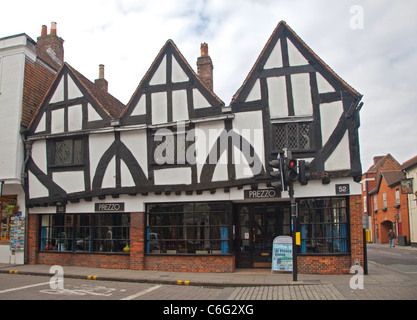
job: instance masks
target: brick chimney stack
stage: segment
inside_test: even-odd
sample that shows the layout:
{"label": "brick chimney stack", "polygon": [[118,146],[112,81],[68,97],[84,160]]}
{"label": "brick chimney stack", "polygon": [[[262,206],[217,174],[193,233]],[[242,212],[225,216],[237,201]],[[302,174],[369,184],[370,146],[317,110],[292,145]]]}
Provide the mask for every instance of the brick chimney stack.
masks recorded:
{"label": "brick chimney stack", "polygon": [[108,92],[108,83],[106,79],[105,81],[104,74],[104,66],[105,65],[101,64],[99,66],[99,78],[95,80],[95,84],[99,87],[106,92]]}
{"label": "brick chimney stack", "polygon": [[200,48],[201,50],[201,56],[197,58],[197,72],[199,76],[202,81],[209,89],[213,91],[213,69],[214,69],[212,61],[209,55],[208,54],[208,44],[206,43],[202,43]]}
{"label": "brick chimney stack", "polygon": [[64,49],[63,45],[64,41],[63,39],[57,36],[57,26],[56,22],[52,22],[51,24],[50,35],[47,34],[47,29],[46,25],[42,25],[41,36],[37,38],[37,43],[36,52],[38,56],[56,70],[60,69],[64,61]]}

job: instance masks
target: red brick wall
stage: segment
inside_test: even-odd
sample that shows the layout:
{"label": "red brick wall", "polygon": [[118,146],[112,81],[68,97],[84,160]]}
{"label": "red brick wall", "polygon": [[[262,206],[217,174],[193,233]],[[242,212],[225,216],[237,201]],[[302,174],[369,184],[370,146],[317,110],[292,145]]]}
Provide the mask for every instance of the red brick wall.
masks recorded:
{"label": "red brick wall", "polygon": [[145,269],[148,270],[171,271],[192,272],[233,272],[235,269],[235,255],[216,255],[200,256],[174,255],[170,256],[154,255],[147,255],[145,258]]}

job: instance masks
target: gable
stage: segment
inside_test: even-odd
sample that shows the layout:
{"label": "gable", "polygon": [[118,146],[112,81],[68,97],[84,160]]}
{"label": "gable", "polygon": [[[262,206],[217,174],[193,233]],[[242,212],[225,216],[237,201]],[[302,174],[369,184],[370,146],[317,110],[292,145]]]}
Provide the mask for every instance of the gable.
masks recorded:
{"label": "gable", "polygon": [[155,125],[180,121],[184,121],[205,116],[221,114],[221,108],[224,104],[215,94],[206,87],[192,69],[174,44],[172,40],[168,40],[158,55],[136,90],[122,116],[124,124],[145,124]]}
{"label": "gable", "polygon": [[296,33],[284,22],[280,22],[272,34],[244,82],[231,101],[231,108],[233,113],[253,111],[257,110],[262,111],[265,131],[266,153],[272,159],[277,153],[281,153],[285,149],[292,151],[294,157],[309,159],[312,171],[351,171],[356,175],[361,173],[358,140],[359,115],[361,95],[344,81],[310,49]]}
{"label": "gable", "polygon": [[[29,132],[36,134],[57,134],[77,131],[104,126],[113,118],[111,113],[102,107],[102,103],[93,95],[92,91],[93,83],[87,83],[87,80],[68,65],[64,64],[37,111],[29,127]],[[110,107],[108,102],[105,107]],[[117,108],[121,108],[118,104]]]}

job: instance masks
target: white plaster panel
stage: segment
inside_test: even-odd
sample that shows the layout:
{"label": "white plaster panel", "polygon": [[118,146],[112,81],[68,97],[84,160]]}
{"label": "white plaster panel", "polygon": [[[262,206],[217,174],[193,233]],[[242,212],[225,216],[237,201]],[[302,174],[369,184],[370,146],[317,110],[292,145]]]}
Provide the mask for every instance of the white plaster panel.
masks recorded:
{"label": "white plaster panel", "polygon": [[81,130],[82,128],[82,105],[76,105],[68,108],[68,130],[70,131],[74,131]]}
{"label": "white plaster panel", "polygon": [[146,177],[148,176],[147,153],[147,138],[146,131],[141,131],[121,132],[121,140],[133,155],[141,167]]}
{"label": "white plaster panel", "polygon": [[116,164],[115,157],[113,157],[108,164],[104,175],[102,184],[102,188],[114,188],[116,185]]}
{"label": "white plaster panel", "polygon": [[292,40],[287,39],[288,49],[289,60],[290,66],[307,65],[309,64],[307,60],[305,58],[294,45],[291,41]]}
{"label": "white plaster panel", "polygon": [[228,152],[226,149],[221,155],[217,164],[214,170],[212,180],[213,182],[222,181],[227,181],[228,179],[228,167],[227,162],[228,156]]}
{"label": "white plaster panel", "polygon": [[165,123],[168,121],[167,117],[168,113],[167,108],[167,93],[165,92],[160,92],[156,93],[152,93],[152,124],[158,124]]}
{"label": "white plaster panel", "polygon": [[174,56],[172,56],[172,82],[176,83],[177,82],[185,82],[189,80],[188,76],[186,74],[179,64]]}
{"label": "white plaster panel", "polygon": [[324,167],[325,171],[348,170],[351,168],[350,163],[350,153],[349,142],[348,131],[346,131],[342,139],[336,148],[330,156],[325,163]]}
{"label": "white plaster panel", "polygon": [[282,40],[278,39],[277,43],[273,49],[267,61],[264,66],[264,69],[281,68],[283,67],[282,55],[281,46],[281,41]]}
{"label": "white plaster panel", "polygon": [[88,121],[97,121],[102,120],[102,117],[101,117],[90,103],[88,103]]}
{"label": "white plaster panel", "polygon": [[201,93],[199,90],[194,88],[193,91],[193,101],[194,109],[198,109],[210,107],[211,106],[207,100]]}
{"label": "white plaster panel", "polygon": [[[253,111],[247,112],[236,113],[233,122],[233,130],[235,131],[248,141],[253,147],[255,151],[261,162],[261,166],[265,166],[264,143],[264,134],[263,126],[262,111]],[[252,176],[252,170],[248,169],[248,164],[246,159],[240,160],[235,158],[236,168],[236,172],[240,173],[239,177],[236,175],[237,178],[241,178],[248,177],[248,175]],[[237,156],[241,158],[244,158],[243,154],[240,151],[235,157]],[[255,172],[258,168],[259,170],[263,167],[256,167]]]}
{"label": "white plaster panel", "polygon": [[201,172],[203,167],[206,162],[207,157],[209,153],[215,144],[219,136],[224,129],[224,121],[215,121],[217,122],[200,123],[196,124],[195,131],[195,147],[197,151],[196,155],[197,177],[197,181],[200,182],[200,178]]}
{"label": "white plaster panel", "polygon": [[187,94],[186,90],[178,90],[172,92],[172,109],[173,107],[172,113],[173,121],[189,120],[188,109],[187,98]]}
{"label": "white plaster panel", "polygon": [[60,109],[52,110],[51,113],[51,133],[59,133],[64,132],[64,109],[62,108]]}
{"label": "white plaster panel", "polygon": [[166,55],[165,55],[162,60],[158,68],[154,74],[152,78],[149,83],[152,85],[165,84],[166,82]]}
{"label": "white plaster panel", "polygon": [[261,98],[260,80],[258,79],[257,79],[251,90],[248,95],[246,102],[260,100]]}
{"label": "white plaster panel", "polygon": [[32,198],[48,197],[49,196],[49,192],[47,188],[40,182],[32,172],[29,172],[29,197]]}
{"label": "white plaster panel", "polygon": [[80,97],[84,96],[83,95],[82,93],[76,84],[75,84],[70,75],[68,75],[68,99],[74,99]]}
{"label": "white plaster panel", "polygon": [[45,117],[45,113],[44,113],[41,118],[36,128],[35,133],[43,132],[46,131],[46,124]]}
{"label": "white plaster panel", "polygon": [[191,168],[186,167],[184,168],[162,169],[158,170],[154,170],[154,175],[155,185],[173,185],[184,184],[188,185],[191,184]]}
{"label": "white plaster panel", "polygon": [[54,103],[59,102],[64,100],[64,77],[62,77],[59,84],[58,85],[50,101],[50,103]]}
{"label": "white plaster panel", "polygon": [[269,102],[270,115],[272,119],[273,118],[288,117],[288,106],[287,99],[286,82],[285,77],[271,77],[267,79]]}
{"label": "white plaster panel", "polygon": [[310,86],[310,77],[308,73],[304,73],[302,74],[297,74],[291,75],[291,81],[293,97],[294,106],[294,110],[295,116],[311,116],[313,112],[312,103],[311,91]]}
{"label": "white plaster panel", "polygon": [[114,133],[106,133],[104,134],[93,134],[89,135],[89,148],[90,168],[91,180],[92,182],[96,173],[98,163],[103,155],[114,141]]}
{"label": "white plaster panel", "polygon": [[32,148],[32,155],[31,153],[32,158],[35,163],[39,168],[41,170],[45,173],[47,173],[47,155],[46,144],[46,140],[38,140],[33,143]]}
{"label": "white plaster panel", "polygon": [[53,172],[52,177],[53,181],[57,184],[68,193],[80,192],[85,191],[84,178],[84,172],[82,171],[69,171],[67,172]]}
{"label": "white plaster panel", "polygon": [[339,120],[343,112],[343,106],[342,101],[337,101],[331,103],[325,104],[321,104],[320,107],[321,129],[322,137],[322,145],[325,145],[336,127]]}
{"label": "white plaster panel", "polygon": [[142,115],[146,114],[146,95],[144,94],[142,94],[137,104],[131,114],[133,116],[138,115]]}
{"label": "white plaster panel", "polygon": [[129,169],[124,161],[121,161],[121,185],[122,187],[126,187],[135,186],[135,183]]}
{"label": "white plaster panel", "polygon": [[318,89],[319,93],[321,93],[334,92],[335,90],[333,86],[331,86],[329,82],[318,72],[316,72],[316,74]]}

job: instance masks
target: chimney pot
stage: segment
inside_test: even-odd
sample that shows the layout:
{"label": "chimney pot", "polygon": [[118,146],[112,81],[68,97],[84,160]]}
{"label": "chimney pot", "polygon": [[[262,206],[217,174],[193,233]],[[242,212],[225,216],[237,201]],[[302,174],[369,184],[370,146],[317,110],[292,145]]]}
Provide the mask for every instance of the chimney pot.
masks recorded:
{"label": "chimney pot", "polygon": [[46,25],[42,25],[41,36],[46,36],[47,34],[47,26]]}
{"label": "chimney pot", "polygon": [[202,43],[201,46],[201,56],[208,56],[208,44],[206,43]]}
{"label": "chimney pot", "polygon": [[105,65],[101,64],[99,66],[99,79],[104,79],[104,66]]}
{"label": "chimney pot", "polygon": [[51,27],[50,34],[57,35],[57,25],[56,27],[57,23],[55,22],[51,22]]}
{"label": "chimney pot", "polygon": [[105,65],[101,64],[99,66],[99,75],[98,79],[95,80],[95,84],[100,88],[106,92],[108,92],[108,83],[106,79],[105,81],[104,74],[104,66]]}

